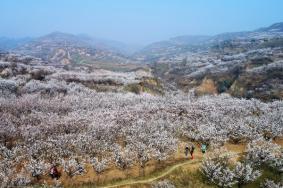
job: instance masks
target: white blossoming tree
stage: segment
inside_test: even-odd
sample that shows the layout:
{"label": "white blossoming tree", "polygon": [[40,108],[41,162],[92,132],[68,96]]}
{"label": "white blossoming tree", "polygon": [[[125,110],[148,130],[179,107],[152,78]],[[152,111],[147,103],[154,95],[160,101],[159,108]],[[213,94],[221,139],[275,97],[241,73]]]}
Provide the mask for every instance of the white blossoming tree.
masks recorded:
{"label": "white blossoming tree", "polygon": [[283,184],[279,182],[277,183],[271,180],[266,180],[261,184],[261,188],[282,188],[283,186]]}
{"label": "white blossoming tree", "polygon": [[154,188],[175,188],[175,187],[171,182],[167,180],[162,180],[164,181],[160,181],[153,184],[152,185],[151,187]]}
{"label": "white blossoming tree", "polygon": [[219,158],[210,158],[206,160],[202,163],[201,170],[202,174],[206,177],[207,177],[208,181],[220,187],[232,187],[233,185],[237,183],[235,179],[235,175],[233,171],[228,167],[228,159],[225,157]]}
{"label": "white blossoming tree", "polygon": [[61,160],[61,164],[65,173],[71,178],[76,175],[81,174],[85,172],[84,163],[79,163],[78,159],[70,158],[72,159],[63,159]]}
{"label": "white blossoming tree", "polygon": [[130,168],[134,163],[134,153],[129,147],[125,147],[123,150],[120,146],[117,146],[114,151],[114,159],[116,166],[120,168],[121,170],[125,171],[127,176],[128,176],[128,168]]}
{"label": "white blossoming tree", "polygon": [[98,159],[94,157],[92,160],[92,164],[93,168],[96,173],[98,177],[97,181],[99,182],[99,180],[101,173],[105,171],[107,169],[108,165],[108,160],[106,159],[98,160]]}
{"label": "white blossoming tree", "polygon": [[38,180],[47,172],[48,168],[49,165],[45,163],[46,162],[40,160],[30,159],[30,161],[25,165],[27,166],[25,166],[28,172],[30,172],[31,176],[36,178]]}
{"label": "white blossoming tree", "polygon": [[255,181],[261,174],[262,173],[258,170],[255,170],[252,166],[252,165],[248,163],[244,163],[238,162],[237,163],[234,170],[235,178],[235,179],[237,182],[239,188],[243,186],[243,185],[248,183],[251,182]]}
{"label": "white blossoming tree", "polygon": [[256,140],[248,144],[247,149],[246,159],[258,165],[271,163],[270,162],[277,158],[276,156],[281,155],[280,146],[269,141],[260,140]]}

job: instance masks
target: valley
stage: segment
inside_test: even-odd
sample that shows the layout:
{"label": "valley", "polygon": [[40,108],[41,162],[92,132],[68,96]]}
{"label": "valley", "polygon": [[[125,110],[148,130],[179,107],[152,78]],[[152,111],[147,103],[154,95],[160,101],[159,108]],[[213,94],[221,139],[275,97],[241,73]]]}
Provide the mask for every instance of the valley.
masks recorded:
{"label": "valley", "polygon": [[56,32],[38,38],[0,40],[0,187],[79,187],[83,188],[98,187],[127,187],[164,188],[187,187],[243,187],[282,188],[283,129],[283,23],[277,23],[270,26],[252,31],[220,34],[212,36],[181,36],[151,44],[142,48],[135,48],[120,42],[95,38],[85,35],[78,35]]}
{"label": "valley", "polygon": [[278,23],[265,28],[247,32],[229,33],[221,34],[214,36],[184,36],[173,38],[169,40],[151,44],[134,53],[123,53],[115,48],[118,42],[114,45],[108,41],[104,42],[100,40],[97,44],[95,39],[87,36],[75,35],[57,32],[29,41],[13,49],[6,50],[16,54],[20,54],[40,58],[45,64],[65,67],[82,66],[84,67],[89,66],[98,69],[102,69],[119,72],[126,72],[137,69],[146,69],[168,89],[176,90],[180,89],[186,92],[193,91],[196,95],[211,94],[228,93],[235,97],[256,98],[267,101],[278,99],[282,99],[283,95],[282,70],[283,44],[283,23]]}

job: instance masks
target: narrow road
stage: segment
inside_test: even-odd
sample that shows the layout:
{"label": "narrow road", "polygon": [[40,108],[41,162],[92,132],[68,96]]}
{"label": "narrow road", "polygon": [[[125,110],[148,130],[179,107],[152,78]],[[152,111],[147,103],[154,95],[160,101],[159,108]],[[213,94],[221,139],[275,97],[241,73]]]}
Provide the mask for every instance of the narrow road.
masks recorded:
{"label": "narrow road", "polygon": [[[195,160],[191,160],[183,162],[173,165],[170,167],[164,170],[161,174],[157,175],[156,176],[141,180],[137,180],[133,179],[123,180],[120,182],[115,183],[111,185],[104,186],[100,186],[97,188],[112,188],[122,186],[127,186],[137,184],[143,184],[150,183],[157,180],[162,178],[166,176],[171,173],[178,168],[184,166],[184,165],[200,163],[203,161],[201,159],[197,159]],[[227,153],[223,155],[228,155],[229,158],[232,158],[242,153]]]}

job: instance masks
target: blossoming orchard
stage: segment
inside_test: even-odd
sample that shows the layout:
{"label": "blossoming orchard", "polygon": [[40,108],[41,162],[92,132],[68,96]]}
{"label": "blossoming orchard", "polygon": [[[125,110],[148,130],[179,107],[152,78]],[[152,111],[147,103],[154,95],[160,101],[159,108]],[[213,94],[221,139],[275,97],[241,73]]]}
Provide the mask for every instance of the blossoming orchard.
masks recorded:
{"label": "blossoming orchard", "polygon": [[[265,103],[255,99],[244,99],[234,98],[226,94],[198,97],[180,92],[168,92],[163,95],[137,94],[126,92],[98,92],[82,84],[53,78],[57,75],[56,70],[39,67],[36,69],[29,65],[1,63],[1,69],[9,69],[12,75],[6,79],[0,79],[0,187],[7,187],[33,185],[55,185],[64,176],[71,181],[77,176],[84,177],[90,170],[95,177],[90,177],[90,182],[98,184],[104,182],[103,175],[109,169],[126,172],[135,167],[140,168],[139,176],[146,175],[147,165],[154,161],[161,164],[171,159],[180,148],[180,143],[192,143],[198,148],[198,144],[206,144],[208,152],[212,153],[227,143],[240,144],[247,144],[245,153],[237,163],[233,164],[224,156],[212,157],[205,153],[199,170],[202,175],[207,178],[208,183],[221,187],[243,186],[248,183],[255,181],[262,175],[261,166],[271,169],[282,176],[283,168],[283,147],[273,141],[283,137],[283,102],[279,100],[272,102]],[[51,76],[44,80],[31,78],[36,70]],[[269,180],[261,184],[265,187],[281,187],[280,183]],[[166,182],[152,185],[158,187],[164,184],[173,187],[172,183]],[[53,168],[54,182],[49,175],[51,167]],[[78,79],[84,79],[82,73],[79,77],[69,74]],[[21,74],[17,72],[26,72]],[[58,178],[56,174],[58,169]]]}

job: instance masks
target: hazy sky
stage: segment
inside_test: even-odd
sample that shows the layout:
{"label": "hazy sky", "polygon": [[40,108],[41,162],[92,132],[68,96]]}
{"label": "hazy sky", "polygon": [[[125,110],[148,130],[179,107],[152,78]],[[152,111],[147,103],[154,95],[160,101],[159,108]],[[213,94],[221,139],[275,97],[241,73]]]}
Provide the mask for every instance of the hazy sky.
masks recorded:
{"label": "hazy sky", "polygon": [[59,31],[77,34],[86,33],[97,37],[117,40],[132,43],[139,43],[143,44],[155,41],[161,40],[180,35],[210,35],[225,32],[251,30],[277,22],[283,22],[283,0],[0,0],[0,36],[16,37],[35,36],[40,36],[55,31]]}

